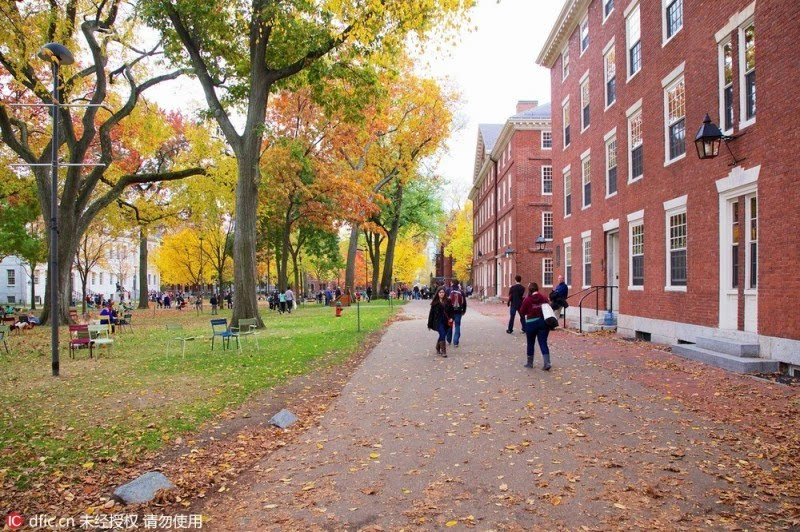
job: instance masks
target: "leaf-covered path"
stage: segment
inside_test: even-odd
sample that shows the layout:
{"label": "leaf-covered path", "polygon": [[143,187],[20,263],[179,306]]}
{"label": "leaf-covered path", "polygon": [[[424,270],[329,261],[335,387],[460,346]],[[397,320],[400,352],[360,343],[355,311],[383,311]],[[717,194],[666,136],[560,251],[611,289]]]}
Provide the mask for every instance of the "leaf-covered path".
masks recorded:
{"label": "leaf-covered path", "polygon": [[561,330],[550,335],[553,371],[543,372],[538,351],[534,369],[524,369],[524,335],[505,335],[501,308],[476,305],[464,316],[462,346],[443,359],[434,353],[435,334],[425,328],[427,306],[425,301],[408,304],[403,311],[412,319],[395,322],[335,400],[325,408],[318,423],[256,465],[250,479],[208,499],[202,510],[212,530],[315,529],[386,530],[448,527],[486,529],[628,529],[633,527],[694,530],[698,527],[789,527],[800,524],[796,457],[799,447],[796,426],[800,405],[798,389],[756,381],[683,360],[653,348],[601,337],[579,337]]}

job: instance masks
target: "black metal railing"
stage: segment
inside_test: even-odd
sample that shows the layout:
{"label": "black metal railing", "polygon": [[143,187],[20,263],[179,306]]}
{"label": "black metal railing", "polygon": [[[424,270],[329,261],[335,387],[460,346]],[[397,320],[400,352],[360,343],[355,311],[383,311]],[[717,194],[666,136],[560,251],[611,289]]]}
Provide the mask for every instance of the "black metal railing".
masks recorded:
{"label": "black metal railing", "polygon": [[[583,294],[579,301],[579,332],[582,332],[582,305],[584,300],[588,297],[593,294],[596,296],[596,303],[595,307],[596,315],[599,315],[599,298],[600,290],[609,289],[609,296],[606,302],[607,306],[607,310],[611,310],[613,313],[613,298],[614,288],[618,289],[619,287],[615,285],[593,285],[573,294],[569,295],[567,299]],[[566,327],[566,314],[564,311],[563,316],[563,326]]]}

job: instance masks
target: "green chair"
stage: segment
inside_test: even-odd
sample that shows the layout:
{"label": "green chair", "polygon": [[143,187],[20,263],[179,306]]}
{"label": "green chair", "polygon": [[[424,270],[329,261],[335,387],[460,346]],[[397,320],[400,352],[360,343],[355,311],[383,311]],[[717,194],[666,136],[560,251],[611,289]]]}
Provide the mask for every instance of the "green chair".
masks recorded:
{"label": "green chair", "polygon": [[169,353],[169,347],[172,341],[180,342],[182,347],[182,358],[185,358],[185,354],[186,342],[205,338],[202,336],[188,336],[184,333],[183,324],[166,324],[164,328],[172,335],[176,335],[168,338],[167,349],[167,356]]}
{"label": "green chair", "polygon": [[88,326],[89,335],[94,346],[100,346],[104,345],[108,346],[110,352],[112,345],[113,347],[114,340],[110,338],[109,329],[109,324],[94,324]]}
{"label": "green chair", "polygon": [[233,335],[237,337],[237,344],[241,352],[241,345],[239,341],[241,337],[251,337],[256,344],[257,350],[261,351],[257,339],[258,330],[257,332],[257,319],[240,319],[238,322],[239,327],[231,327],[230,329]]}
{"label": "green chair", "polygon": [[119,319],[117,324],[122,332],[127,325],[129,331],[132,332],[132,312],[126,312],[121,319]]}
{"label": "green chair", "polygon": [[2,341],[5,348],[7,354],[11,354],[7,343],[6,338],[10,333],[10,330],[8,326],[4,325],[0,325],[0,340]]}

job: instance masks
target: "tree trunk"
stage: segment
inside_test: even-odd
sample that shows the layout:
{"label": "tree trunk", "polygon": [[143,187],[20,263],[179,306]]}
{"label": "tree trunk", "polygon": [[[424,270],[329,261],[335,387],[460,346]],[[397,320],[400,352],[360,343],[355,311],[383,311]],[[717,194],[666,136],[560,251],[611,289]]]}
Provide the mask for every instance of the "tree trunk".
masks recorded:
{"label": "tree trunk", "polygon": [[279,269],[278,287],[280,291],[285,291],[288,284],[288,265],[290,241],[289,226],[284,226]]}
{"label": "tree trunk", "polygon": [[86,303],[86,290],[88,277],[88,273],[87,276],[81,276],[82,296],[82,316],[86,316],[87,312]]}
{"label": "tree trunk", "polygon": [[[59,226],[58,257],[58,279],[60,296],[59,307],[59,324],[70,324],[69,311],[71,293],[70,276],[72,265],[72,260],[76,254],[78,245],[81,235],[73,224],[65,224],[62,219]],[[51,317],[50,288],[51,278],[50,263],[48,269],[44,302],[40,319],[42,325],[48,323]]]}
{"label": "tree trunk", "polygon": [[369,243],[368,249],[372,266],[371,284],[373,296],[378,298],[381,293],[379,289],[380,259],[381,259],[380,250],[380,246],[382,239],[378,233],[367,233],[366,237]]}
{"label": "tree trunk", "polygon": [[234,231],[234,307],[232,320],[232,326],[237,326],[239,319],[255,318],[259,327],[264,327],[259,313],[256,288],[257,272],[256,249],[256,229],[258,200],[259,162],[260,138],[258,143],[247,143],[237,159],[238,165],[238,179],[236,193],[236,217]]}
{"label": "tree trunk", "polygon": [[345,277],[345,287],[351,288],[351,293],[353,293],[355,284],[355,278],[356,260],[358,244],[359,226],[355,224],[351,227],[351,232],[348,250]]}
{"label": "tree trunk", "polygon": [[297,292],[300,286],[300,279],[298,265],[297,254],[292,254],[292,258],[294,273],[294,291]]}
{"label": "tree trunk", "polygon": [[29,265],[31,273],[30,278],[31,276],[31,303],[30,307],[32,311],[36,309],[35,296],[35,272],[36,264],[32,263]]}
{"label": "tree trunk", "polygon": [[149,294],[148,271],[148,239],[147,234],[144,228],[140,228],[139,257],[139,298],[138,309],[149,309]]}
{"label": "tree trunk", "polygon": [[403,196],[403,185],[398,185],[395,195],[393,209],[394,207],[394,213],[391,226],[387,236],[387,244],[382,281],[382,285],[391,289],[393,286],[393,265],[395,248],[399,231],[400,215],[401,215]]}

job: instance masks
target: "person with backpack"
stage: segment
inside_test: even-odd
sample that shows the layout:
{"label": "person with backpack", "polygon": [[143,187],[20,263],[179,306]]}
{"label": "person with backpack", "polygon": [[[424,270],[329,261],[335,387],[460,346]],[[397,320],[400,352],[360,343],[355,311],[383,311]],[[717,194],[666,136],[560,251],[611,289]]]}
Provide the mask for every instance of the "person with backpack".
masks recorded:
{"label": "person with backpack", "polygon": [[542,309],[543,305],[549,305],[549,299],[541,294],[537,283],[531,282],[528,286],[529,295],[525,299],[522,304],[520,311],[526,320],[525,331],[527,338],[527,361],[525,365],[526,368],[532,368],[536,341],[538,341],[542,353],[544,365],[542,369],[547,372],[551,369],[549,349],[547,342],[550,328],[546,322]]}
{"label": "person with backpack", "polygon": [[454,280],[452,286],[449,296],[450,301],[453,307],[453,326],[447,331],[447,341],[449,345],[451,342],[454,347],[458,347],[461,334],[461,319],[467,308],[467,301],[461,289],[458,281]]}

